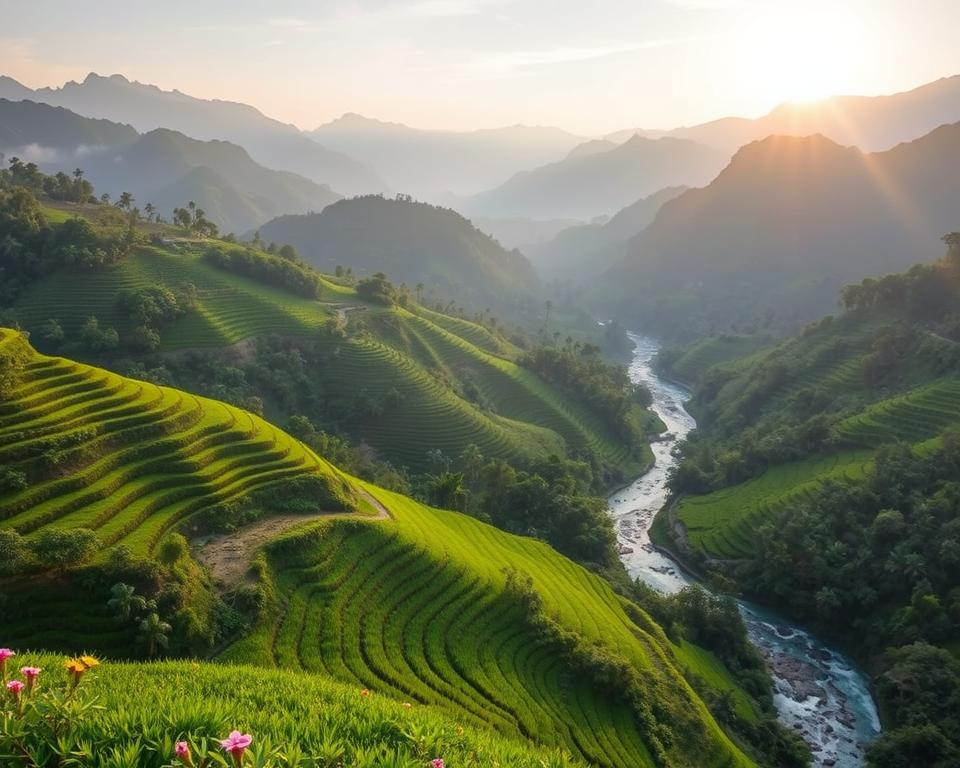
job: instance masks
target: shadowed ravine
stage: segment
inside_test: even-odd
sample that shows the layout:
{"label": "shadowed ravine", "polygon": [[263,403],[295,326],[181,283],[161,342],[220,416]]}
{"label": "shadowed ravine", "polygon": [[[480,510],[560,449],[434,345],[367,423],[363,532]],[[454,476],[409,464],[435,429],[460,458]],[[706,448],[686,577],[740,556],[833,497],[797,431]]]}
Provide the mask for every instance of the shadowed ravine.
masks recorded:
{"label": "shadowed ravine", "polygon": [[[775,701],[781,722],[800,733],[813,749],[813,765],[853,768],[864,765],[864,745],[879,733],[879,718],[864,678],[844,657],[803,630],[764,609],[741,601],[739,605],[751,638],[768,660],[776,685]],[[659,347],[654,339],[630,334],[636,346],[629,370],[632,381],[645,383],[653,396],[653,408],[668,427],[663,440],[652,445],[656,463],[648,472],[608,499],[609,512],[615,522],[622,560],[630,575],[663,592],[674,592],[693,581],[676,562],[652,546],[647,532],[655,515],[667,500],[666,476],[676,460],[671,451],[697,424],[683,407],[690,394],[685,389],[656,375],[650,364]]]}

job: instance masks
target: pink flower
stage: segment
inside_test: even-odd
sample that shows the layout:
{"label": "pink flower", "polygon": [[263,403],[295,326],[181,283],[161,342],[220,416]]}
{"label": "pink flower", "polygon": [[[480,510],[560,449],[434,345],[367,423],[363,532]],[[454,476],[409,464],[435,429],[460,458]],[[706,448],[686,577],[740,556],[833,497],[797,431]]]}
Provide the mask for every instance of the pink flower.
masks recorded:
{"label": "pink flower", "polygon": [[26,690],[28,694],[31,693],[35,686],[37,678],[41,672],[41,668],[26,666],[21,668],[21,673],[26,679]]}
{"label": "pink flower", "polygon": [[244,751],[253,741],[252,735],[244,734],[237,730],[233,730],[230,734],[227,739],[221,740],[221,747],[232,755],[236,764],[241,766]]}
{"label": "pink flower", "polygon": [[443,759],[439,758],[436,758],[431,761],[431,768],[445,768],[445,764]]}
{"label": "pink flower", "polygon": [[184,741],[179,741],[175,743],[174,756],[182,761],[186,766],[192,766],[193,764],[188,742]]}
{"label": "pink flower", "polygon": [[18,698],[20,694],[24,687],[24,683],[18,680],[11,680],[6,684],[6,688],[11,692],[15,699]]}
{"label": "pink flower", "polygon": [[0,679],[5,681],[7,676],[6,667],[7,660],[16,655],[14,651],[8,648],[0,648]]}

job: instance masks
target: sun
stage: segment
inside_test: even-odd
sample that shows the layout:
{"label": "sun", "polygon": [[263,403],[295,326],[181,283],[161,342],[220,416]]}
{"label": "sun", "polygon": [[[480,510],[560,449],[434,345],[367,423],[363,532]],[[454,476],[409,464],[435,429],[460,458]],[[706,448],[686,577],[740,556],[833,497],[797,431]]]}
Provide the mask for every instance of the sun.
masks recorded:
{"label": "sun", "polygon": [[811,4],[791,11],[781,9],[758,13],[745,22],[740,31],[736,55],[739,60],[742,86],[752,90],[757,98],[771,105],[784,102],[813,101],[844,92],[849,88],[854,74],[861,64],[861,30],[856,17],[834,6],[817,7]]}

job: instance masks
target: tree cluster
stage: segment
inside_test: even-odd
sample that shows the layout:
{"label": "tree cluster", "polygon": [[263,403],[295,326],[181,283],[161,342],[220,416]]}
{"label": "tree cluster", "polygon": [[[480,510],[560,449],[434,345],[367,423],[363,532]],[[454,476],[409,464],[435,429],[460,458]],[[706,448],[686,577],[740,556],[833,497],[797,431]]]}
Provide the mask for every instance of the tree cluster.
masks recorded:
{"label": "tree cluster", "polygon": [[[906,445],[882,447],[866,477],[860,481],[828,482],[803,501],[782,508],[758,533],[758,558],[740,574],[740,580],[766,600],[834,635],[840,634],[867,655],[881,658],[887,649],[923,644],[938,645],[955,643],[960,635],[960,484],[960,430],[945,432],[938,450],[916,454]],[[923,705],[925,716],[907,709],[897,723],[910,727],[936,728],[940,735],[911,731],[900,736],[950,744],[953,756],[960,745],[960,712],[955,701],[948,713]],[[919,662],[915,650],[894,652],[880,688],[883,706],[902,706],[900,687],[907,684],[897,672]],[[908,764],[877,760],[877,766]],[[958,680],[954,663],[952,680]]]}
{"label": "tree cluster", "polygon": [[358,296],[365,300],[390,306],[399,303],[399,295],[397,289],[387,278],[385,274],[379,272],[370,277],[359,280],[356,285],[356,291]]}
{"label": "tree cluster", "polygon": [[173,209],[173,224],[182,228],[188,232],[199,237],[216,237],[218,233],[218,227],[206,218],[205,211],[197,206],[194,201],[189,201],[187,207],[178,207]]}
{"label": "tree cluster", "polygon": [[607,427],[635,450],[645,444],[645,435],[631,417],[633,404],[650,404],[650,393],[641,385],[632,383],[623,367],[609,364],[600,357],[598,347],[568,339],[563,345],[540,344],[523,355],[519,362],[545,380],[577,399],[599,416]]}
{"label": "tree cluster", "polygon": [[59,269],[99,269],[114,265],[125,259],[138,240],[137,233],[130,227],[119,231],[98,229],[86,219],[75,217],[53,226],[46,221],[36,197],[25,188],[15,187],[7,191],[0,190],[0,306],[8,305],[15,301],[30,283]]}
{"label": "tree cluster", "polygon": [[273,255],[249,248],[225,247],[211,244],[204,253],[204,258],[215,267],[258,280],[299,296],[314,299],[322,295],[322,280],[318,273],[295,257],[295,252],[284,255]]}

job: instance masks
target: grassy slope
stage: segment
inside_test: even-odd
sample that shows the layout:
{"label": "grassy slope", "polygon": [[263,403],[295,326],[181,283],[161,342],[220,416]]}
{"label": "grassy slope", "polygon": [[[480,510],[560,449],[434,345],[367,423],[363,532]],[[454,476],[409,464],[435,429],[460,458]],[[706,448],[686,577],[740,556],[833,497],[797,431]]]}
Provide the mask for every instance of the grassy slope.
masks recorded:
{"label": "grassy slope", "polygon": [[319,672],[399,698],[442,706],[467,722],[533,738],[571,750],[600,765],[622,768],[652,764],[646,741],[629,710],[569,668],[552,645],[525,624],[522,607],[505,592],[505,567],[531,575],[545,612],[588,643],[615,650],[640,672],[646,701],[652,701],[661,721],[671,721],[676,743],[670,754],[676,766],[749,765],[720,731],[680,673],[684,665],[721,690],[732,683],[709,654],[673,645],[653,620],[631,621],[620,599],[605,582],[535,540],[512,536],[460,514],[430,509],[408,499],[370,487],[392,514],[392,520],[355,524],[348,521],[329,521],[295,531],[269,548],[259,572],[275,598],[273,608],[248,636],[225,651],[224,659]]}
{"label": "grassy slope", "polygon": [[[434,757],[442,757],[448,765],[464,768],[482,768],[498,765],[520,768],[563,768],[584,765],[573,758],[533,744],[467,726],[436,708],[419,707],[405,708],[400,703],[380,696],[360,697],[358,689],[320,676],[242,666],[188,662],[104,664],[85,677],[81,689],[96,698],[101,710],[93,710],[74,724],[74,741],[86,743],[85,766],[135,765],[139,768],[162,768],[169,765],[175,740],[186,738],[195,750],[203,738],[211,741],[211,751],[220,751],[216,741],[235,729],[254,735],[251,751],[255,757],[265,750],[282,749],[289,755],[318,756],[318,765],[337,765],[339,759],[359,768],[390,765],[394,768],[424,768]],[[43,667],[43,685],[55,685],[67,682],[61,666],[62,658],[47,654],[20,654],[18,661]]]}
{"label": "grassy slope", "polygon": [[[619,442],[589,411],[512,362],[517,350],[477,324],[414,306],[411,311],[362,304],[351,289],[326,282],[321,302],[301,298],[213,268],[187,246],[180,252],[146,246],[117,269],[83,273],[58,272],[35,286],[19,303],[17,311],[26,330],[35,329],[48,318],[56,318],[71,336],[89,316],[96,315],[103,325],[126,329],[114,303],[119,291],[161,283],[173,287],[188,282],[198,287],[199,307],[164,330],[162,348],[166,351],[222,347],[268,333],[307,337],[328,349],[332,363],[319,374],[331,399],[353,397],[361,387],[376,397],[395,387],[403,396],[402,405],[367,423],[352,425],[356,437],[367,441],[394,462],[420,468],[428,448],[440,448],[448,455],[458,455],[468,443],[476,443],[486,455],[517,460],[588,447],[629,473],[646,459],[627,456]],[[372,333],[337,340],[315,334],[338,310],[356,306]],[[435,375],[439,368],[457,385],[470,381],[479,386],[495,411],[481,409]]]}
{"label": "grassy slope", "polygon": [[[225,659],[305,669],[405,700],[433,704],[464,722],[562,747],[607,766],[651,766],[644,736],[628,706],[616,704],[590,680],[570,673],[559,650],[526,624],[519,604],[505,593],[505,565],[531,575],[547,614],[586,641],[618,652],[637,671],[658,721],[671,723],[676,742],[670,753],[677,766],[750,765],[719,728],[681,674],[685,666],[720,690],[732,685],[710,656],[687,646],[674,646],[657,625],[640,614],[636,624],[607,584],[538,541],[513,536],[460,514],[430,509],[404,497],[364,485],[389,508],[391,520],[331,520],[289,534],[273,545],[260,573],[275,597],[275,610],[224,654]],[[29,488],[3,498],[0,524],[31,536],[47,526],[94,528],[107,546],[122,544],[147,557],[163,531],[183,527],[191,514],[246,490],[265,487],[284,475],[319,474],[352,490],[359,486],[280,431],[236,408],[123,378],[94,367],[34,354],[19,385],[0,407],[0,461],[28,473]],[[80,581],[59,600],[28,600],[32,583],[50,576],[25,577],[3,586],[17,610],[5,621],[4,640],[14,645],[121,651],[123,635],[99,600],[91,604]],[[3,330],[0,345],[25,345],[21,335]],[[51,446],[61,454],[56,465],[70,472],[50,471]]]}
{"label": "grassy slope", "polygon": [[[18,387],[0,404],[0,464],[27,474],[28,488],[5,495],[0,503],[0,527],[12,528],[29,537],[49,526],[92,528],[105,546],[122,543],[140,555],[148,555],[163,534],[198,510],[288,479],[312,474],[330,479],[331,485],[346,487],[345,476],[300,443],[257,416],[222,403],[116,375],[105,370],[59,358],[34,354]],[[18,333],[0,328],[0,343],[24,343]]]}
{"label": "grassy slope", "polygon": [[[31,539],[48,527],[93,529],[102,544],[95,561],[103,563],[112,547],[122,544],[139,557],[149,557],[165,533],[183,525],[197,511],[296,479],[315,476],[350,504],[350,483],[345,476],[306,447],[258,417],[222,403],[118,376],[105,370],[63,359],[36,354],[32,352],[21,382],[0,404],[0,465],[25,473],[29,485],[22,491],[5,492],[0,500],[0,528],[10,528]],[[129,640],[110,619],[103,605],[85,605],[83,591],[44,582],[51,590],[52,599],[30,600],[30,580],[5,587],[10,604],[23,602],[4,628],[8,642],[39,641],[57,647],[87,647],[127,652]],[[0,349],[15,345],[30,349],[20,334],[0,328]]]}
{"label": "grassy slope", "polygon": [[920,447],[952,424],[960,423],[960,381],[954,376],[938,376],[921,366],[910,369],[904,391],[876,393],[866,386],[861,371],[874,332],[897,318],[872,315],[846,317],[810,331],[768,351],[762,351],[714,368],[714,372],[727,370],[726,381],[709,403],[710,419],[718,428],[731,432],[743,423],[734,415],[737,403],[762,365],[794,357],[813,361],[778,389],[764,406],[764,414],[788,407],[789,399],[802,389],[822,389],[834,399],[847,398],[854,411],[834,424],[839,450],[770,468],[758,478],[705,495],[685,497],[678,507],[678,517],[687,529],[689,544],[711,556],[721,558],[744,558],[753,555],[752,533],[776,506],[795,501],[819,486],[823,480],[861,477],[879,445],[902,440]]}
{"label": "grassy slope", "polygon": [[760,333],[749,335],[724,334],[703,339],[685,348],[670,360],[666,368],[667,372],[679,381],[692,385],[698,383],[706,372],[714,366],[733,361],[753,354],[773,344],[773,337]]}

